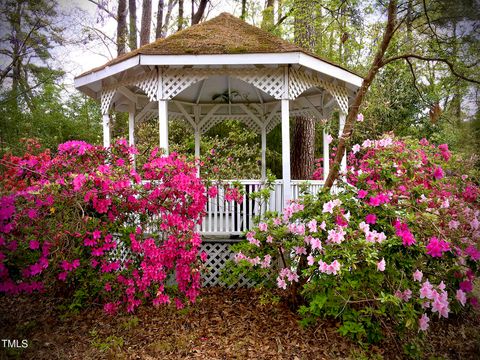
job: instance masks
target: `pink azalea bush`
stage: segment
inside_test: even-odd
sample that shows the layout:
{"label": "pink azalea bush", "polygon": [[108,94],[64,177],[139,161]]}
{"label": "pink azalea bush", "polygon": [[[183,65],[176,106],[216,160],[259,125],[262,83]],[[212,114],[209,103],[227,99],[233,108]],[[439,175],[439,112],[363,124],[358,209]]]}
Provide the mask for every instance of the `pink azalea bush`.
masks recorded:
{"label": "pink azalea bush", "polygon": [[467,175],[460,173],[462,168],[453,158],[446,145],[434,146],[425,140],[417,141],[386,136],[378,141],[367,140],[348,155],[350,164],[347,174],[347,183],[338,184],[340,190],[337,195],[327,192],[306,196],[298,202],[293,202],[280,214],[273,213],[260,220],[258,226],[250,231],[245,242],[238,245],[234,261],[238,269],[249,269],[246,273],[263,285],[270,284],[284,290],[287,299],[299,308],[307,324],[319,317],[333,316],[341,320],[340,332],[360,340],[377,341],[383,336],[382,325],[388,320],[404,333],[428,330],[429,322],[478,305],[478,301],[472,293],[474,279],[479,275],[480,247],[480,192],[477,184]]}
{"label": "pink azalea bush", "polygon": [[9,295],[37,292],[61,292],[76,306],[82,306],[86,303],[103,303],[105,311],[113,313],[123,308],[132,313],[142,302],[157,305],[173,302],[178,308],[194,301],[199,293],[201,261],[199,251],[201,237],[194,229],[202,217],[206,202],[206,192],[203,183],[196,175],[196,166],[175,154],[164,157],[156,149],[138,172],[132,166],[131,159],[136,150],[127,146],[125,140],[121,140],[108,149],[78,141],[70,141],[60,145],[55,156],[45,153],[36,154],[27,153],[25,157],[2,163],[0,184],[0,292]]}

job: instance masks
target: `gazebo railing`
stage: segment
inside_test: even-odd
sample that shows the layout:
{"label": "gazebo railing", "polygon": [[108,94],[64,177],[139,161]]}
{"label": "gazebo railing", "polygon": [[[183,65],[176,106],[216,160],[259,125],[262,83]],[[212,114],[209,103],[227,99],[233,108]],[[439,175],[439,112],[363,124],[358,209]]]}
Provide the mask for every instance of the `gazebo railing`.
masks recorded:
{"label": "gazebo railing", "polygon": [[[239,235],[253,227],[255,217],[264,215],[267,211],[276,211],[281,212],[283,208],[283,199],[282,194],[283,184],[283,180],[276,180],[268,200],[262,203],[252,198],[251,194],[260,190],[262,186],[262,180],[233,180],[229,181],[223,181],[218,187],[218,193],[216,197],[207,199],[206,214],[199,228],[200,233],[205,236],[218,235]],[[324,181],[317,181],[291,180],[291,189],[292,199],[299,199],[301,184],[306,183],[308,192],[313,193],[317,193],[323,186]],[[227,186],[231,186],[232,182],[240,183],[243,190],[243,202],[226,201],[225,197],[225,190]]]}

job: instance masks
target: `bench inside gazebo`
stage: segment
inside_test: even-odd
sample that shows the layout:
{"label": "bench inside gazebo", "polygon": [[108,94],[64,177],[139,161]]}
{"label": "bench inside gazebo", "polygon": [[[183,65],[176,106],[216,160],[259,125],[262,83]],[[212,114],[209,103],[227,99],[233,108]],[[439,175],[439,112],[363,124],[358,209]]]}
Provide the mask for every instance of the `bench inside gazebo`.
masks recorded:
{"label": "bench inside gazebo", "polygon": [[[144,46],[110,61],[75,78],[75,87],[85,94],[100,101],[103,119],[103,143],[107,148],[110,144],[111,133],[109,114],[110,109],[129,113],[129,144],[135,145],[135,125],[153,117],[158,118],[159,130],[159,146],[169,153],[168,120],[183,121],[191,127],[195,137],[195,156],[200,157],[200,140],[202,135],[216,124],[229,119],[238,120],[261,135],[262,163],[262,179],[237,180],[244,186],[245,194],[242,204],[225,201],[221,188],[216,199],[210,199],[207,205],[206,215],[200,230],[205,235],[239,235],[253,224],[252,217],[270,210],[281,211],[290,200],[298,197],[301,180],[290,180],[290,116],[308,116],[319,120],[328,119],[336,108],[339,112],[339,128],[342,132],[349,104],[361,84],[362,78],[345,69],[241,20],[225,12],[215,18]],[[248,196],[260,187],[266,174],[266,134],[281,123],[282,143],[282,179],[276,181],[270,200],[260,207]],[[323,159],[329,159],[328,133],[324,130]],[[309,180],[309,187],[313,193],[322,186],[323,182]],[[220,102],[212,100],[219,93],[228,93],[228,102]],[[324,164],[324,179],[329,170],[328,160]],[[345,157],[341,167],[346,168]]]}

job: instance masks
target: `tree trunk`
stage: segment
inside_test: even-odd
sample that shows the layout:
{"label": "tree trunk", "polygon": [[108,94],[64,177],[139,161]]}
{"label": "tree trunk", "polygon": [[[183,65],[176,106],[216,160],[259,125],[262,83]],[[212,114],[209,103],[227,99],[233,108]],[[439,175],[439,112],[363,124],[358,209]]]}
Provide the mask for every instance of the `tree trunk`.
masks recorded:
{"label": "tree trunk", "polygon": [[191,25],[193,25],[198,24],[201,20],[203,16],[206,9],[207,3],[208,5],[208,0],[200,0],[200,3],[196,12],[194,14],[193,9],[193,0],[192,1],[192,12]]}
{"label": "tree trunk", "polygon": [[16,109],[18,110],[20,106],[19,101],[19,89],[21,74],[21,68],[22,63],[20,59],[20,50],[21,24],[22,18],[21,14],[22,12],[22,4],[18,1],[15,5],[15,17],[11,17],[17,20],[15,21],[10,21],[12,28],[13,35],[12,58],[12,93],[15,104]]}
{"label": "tree trunk", "polygon": [[168,33],[168,29],[170,22],[171,16],[173,9],[177,2],[177,0],[172,0],[168,2],[167,11],[163,25],[161,33],[161,37],[163,38],[166,37],[167,31]]}
{"label": "tree trunk", "polygon": [[137,48],[137,29],[136,0],[129,0],[129,44],[130,50],[133,50]]}
{"label": "tree trunk", "polygon": [[334,160],[324,186],[326,189],[330,189],[337,178],[339,173],[340,164],[343,157],[347,142],[351,136],[361,104],[371,84],[381,67],[385,65],[384,56],[395,31],[397,10],[396,6],[397,4],[396,0],[391,0],[388,6],[388,18],[384,34],[380,45],[378,48],[374,59],[366,77],[364,79],[360,88],[348,113],[343,133],[339,140]]}
{"label": "tree trunk", "polygon": [[151,0],[143,0],[142,9],[141,29],[140,34],[140,46],[147,45],[150,41],[151,22],[152,4]]}
{"label": "tree trunk", "polygon": [[246,6],[247,4],[247,0],[242,0],[241,16],[239,17],[243,20],[247,19],[246,18],[247,12]]}
{"label": "tree trunk", "polygon": [[263,13],[263,17],[261,25],[261,28],[267,31],[269,31],[273,28],[274,22],[274,0],[267,0],[265,9],[264,9]]}
{"label": "tree trunk", "polygon": [[311,179],[313,171],[314,165],[315,132],[315,119],[297,116],[294,121],[292,149],[291,175],[292,179]]}
{"label": "tree trunk", "polygon": [[178,3],[178,20],[177,31],[178,31],[182,30],[183,26],[184,18],[184,2],[183,0],[179,0]]}
{"label": "tree trunk", "polygon": [[[310,179],[314,167],[315,135],[315,119],[302,116],[296,116],[294,123],[294,127],[292,144],[291,163],[291,173],[292,179],[298,179],[305,180]],[[295,8],[294,29],[294,39],[296,44],[305,49],[310,50],[314,48],[314,40],[312,22],[312,14],[311,3],[306,0],[296,0],[294,3]]]}
{"label": "tree trunk", "polygon": [[163,19],[164,7],[164,0],[159,0],[158,7],[157,15],[156,34],[156,39],[162,38]]}
{"label": "tree trunk", "polygon": [[126,25],[127,11],[128,11],[127,6],[126,0],[118,0],[117,21],[117,55],[120,56],[126,52],[127,24]]}

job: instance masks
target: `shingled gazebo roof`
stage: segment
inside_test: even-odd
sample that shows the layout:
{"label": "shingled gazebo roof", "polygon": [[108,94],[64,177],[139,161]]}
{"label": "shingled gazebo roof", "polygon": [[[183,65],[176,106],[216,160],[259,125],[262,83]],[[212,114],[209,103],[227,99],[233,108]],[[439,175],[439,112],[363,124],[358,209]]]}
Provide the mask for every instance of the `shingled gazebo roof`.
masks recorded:
{"label": "shingled gazebo roof", "polygon": [[173,34],[166,38],[157,40],[116,58],[99,67],[90,70],[76,77],[77,78],[96,72],[139,55],[198,55],[243,54],[276,54],[301,52],[356,75],[352,71],[310,52],[257,27],[249,24],[238,18],[228,13],[223,13],[216,17]]}

